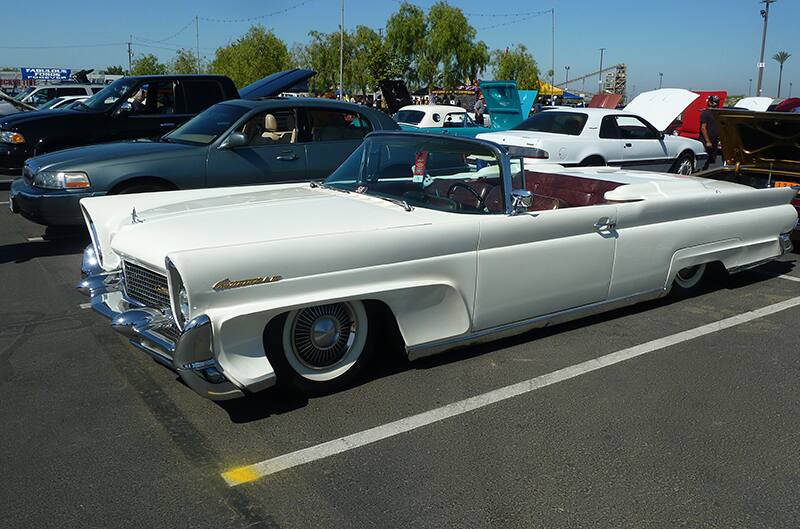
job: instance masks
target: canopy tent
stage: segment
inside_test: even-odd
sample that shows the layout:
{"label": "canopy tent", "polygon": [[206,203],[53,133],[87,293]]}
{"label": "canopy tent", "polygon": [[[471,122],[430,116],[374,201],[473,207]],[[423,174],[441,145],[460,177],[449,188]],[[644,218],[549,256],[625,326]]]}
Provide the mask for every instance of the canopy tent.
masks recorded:
{"label": "canopy tent", "polygon": [[562,97],[564,99],[573,99],[578,100],[583,99],[582,96],[564,91]]}
{"label": "canopy tent", "polygon": [[563,94],[564,90],[560,88],[554,86],[549,83],[540,80],[539,83],[540,87],[539,88],[539,95],[553,96],[554,95],[559,96]]}

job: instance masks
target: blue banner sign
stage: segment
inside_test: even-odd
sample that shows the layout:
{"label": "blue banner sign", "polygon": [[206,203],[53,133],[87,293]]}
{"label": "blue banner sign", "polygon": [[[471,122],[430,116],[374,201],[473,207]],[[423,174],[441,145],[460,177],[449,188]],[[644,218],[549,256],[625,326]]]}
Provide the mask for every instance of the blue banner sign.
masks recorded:
{"label": "blue banner sign", "polygon": [[70,79],[71,73],[71,69],[49,68],[21,68],[22,80],[59,80],[64,81]]}

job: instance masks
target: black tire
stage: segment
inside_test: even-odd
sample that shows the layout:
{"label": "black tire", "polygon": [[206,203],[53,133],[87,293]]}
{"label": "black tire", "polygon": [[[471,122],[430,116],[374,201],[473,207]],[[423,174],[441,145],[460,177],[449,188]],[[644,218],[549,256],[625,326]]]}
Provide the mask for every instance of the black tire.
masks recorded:
{"label": "black tire", "polygon": [[696,164],[694,154],[687,152],[683,152],[678,158],[670,170],[670,172],[678,174],[689,175],[693,174],[696,170]]}
{"label": "black tire", "polygon": [[[358,301],[304,307],[273,318],[265,328],[264,345],[267,358],[275,371],[278,384],[307,396],[328,394],[350,385],[361,376],[373,356],[375,331],[368,325],[373,322],[363,303]],[[314,324],[332,315],[347,313],[352,321],[342,321],[332,347],[328,349],[317,348],[313,342],[316,336],[327,336],[313,333]],[[344,350],[332,352],[343,337],[346,345]]]}
{"label": "black tire", "polygon": [[673,291],[680,292],[689,292],[697,288],[702,282],[707,270],[707,264],[701,264],[682,269],[678,271],[673,282]]}
{"label": "black tire", "polygon": [[587,167],[606,166],[606,162],[602,157],[598,156],[590,156],[585,159],[578,165],[581,167]]}

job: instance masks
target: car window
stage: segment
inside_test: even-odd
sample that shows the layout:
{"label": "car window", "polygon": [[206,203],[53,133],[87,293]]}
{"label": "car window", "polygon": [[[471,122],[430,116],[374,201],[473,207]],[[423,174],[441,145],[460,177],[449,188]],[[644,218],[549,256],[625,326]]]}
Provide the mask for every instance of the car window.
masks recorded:
{"label": "car window", "polygon": [[131,115],[151,115],[172,114],[176,113],[176,82],[172,81],[160,81],[156,82],[142,83],[134,93],[128,100],[131,105]]}
{"label": "car window", "polygon": [[207,108],[226,99],[221,84],[215,80],[200,80],[189,80],[181,81],[186,106],[185,111],[192,114],[201,112]]}
{"label": "car window", "polygon": [[92,87],[90,88],[91,94],[95,94],[101,91],[105,87]]}
{"label": "car window", "polygon": [[659,137],[654,130],[648,126],[638,118],[634,116],[618,116],[615,118],[620,132],[620,137],[623,139],[656,139]]}
{"label": "car window", "polygon": [[395,116],[395,120],[400,123],[415,125],[419,124],[423,118],[425,114],[424,112],[416,110],[399,110]]}
{"label": "car window", "polygon": [[218,104],[206,110],[164,136],[161,140],[201,145],[208,145],[230,128],[248,112],[248,108],[237,105],[227,104]]}
{"label": "car window", "polygon": [[298,143],[298,137],[299,133],[297,124],[296,113],[295,109],[277,109],[259,113],[247,120],[239,130],[248,138],[248,145],[257,146]]}
{"label": "car window", "polygon": [[37,91],[32,94],[29,99],[29,103],[35,106],[39,106],[52,99],[56,96],[56,90],[53,88],[45,88]]}
{"label": "car window", "polygon": [[474,121],[469,117],[467,113],[463,112],[453,112],[446,115],[443,123],[443,127],[448,128],[454,128],[459,127],[459,128],[475,126]]}
{"label": "car window", "polygon": [[134,78],[121,78],[101,90],[77,107],[84,110],[101,111],[109,110],[123,97],[132,97],[137,93],[133,91],[138,87],[138,80]]}
{"label": "car window", "polygon": [[548,111],[535,114],[518,125],[512,128],[515,130],[522,130],[570,135],[580,135],[589,116],[584,113],[572,112]]}
{"label": "car window", "polygon": [[310,108],[305,110],[306,122],[306,132],[303,136],[303,141],[317,142],[361,139],[372,131],[372,124],[362,115],[355,112],[330,109],[318,109]]}
{"label": "car window", "polygon": [[612,116],[605,116],[602,120],[599,135],[600,138],[611,139],[620,139],[620,132],[617,123],[616,118]]}
{"label": "car window", "polygon": [[56,89],[56,96],[69,96],[82,95],[86,95],[86,89],[83,87],[60,87]]}
{"label": "car window", "polygon": [[325,185],[355,192],[403,202],[409,206],[459,213],[482,214],[504,213],[504,197],[499,158],[491,148],[471,142],[459,141],[449,138],[432,138],[414,135],[398,136],[371,136],[325,181]]}

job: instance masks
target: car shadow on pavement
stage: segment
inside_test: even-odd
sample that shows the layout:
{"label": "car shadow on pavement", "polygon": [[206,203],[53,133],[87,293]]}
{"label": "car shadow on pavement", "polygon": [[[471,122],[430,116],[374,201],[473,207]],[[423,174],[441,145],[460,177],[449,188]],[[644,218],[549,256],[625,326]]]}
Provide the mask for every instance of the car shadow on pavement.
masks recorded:
{"label": "car shadow on pavement", "polygon": [[0,264],[11,263],[23,263],[36,258],[75,254],[81,252],[90,241],[85,231],[77,231],[52,234],[45,233],[42,239],[20,243],[0,245]]}
{"label": "car shadow on pavement", "polygon": [[[791,271],[795,266],[795,260],[787,261],[774,261],[755,270],[729,276],[723,273],[714,273],[699,287],[687,293],[672,293],[665,297],[555,325],[480,344],[461,347],[412,362],[408,360],[398,335],[394,340],[381,340],[387,345],[382,354],[376,354],[366,373],[350,384],[332,393],[340,392],[406,371],[430,369],[457,362],[592,325],[659,308],[721,290],[734,290],[764,282]],[[265,419],[305,407],[310,400],[279,385],[245,398],[228,401],[220,401],[216,403],[227,412],[233,423],[246,423]]]}

